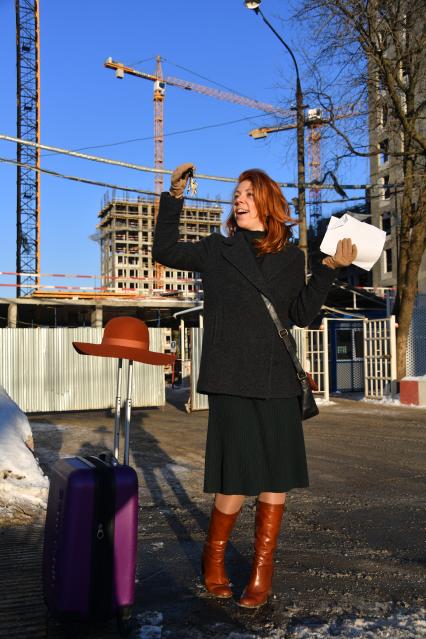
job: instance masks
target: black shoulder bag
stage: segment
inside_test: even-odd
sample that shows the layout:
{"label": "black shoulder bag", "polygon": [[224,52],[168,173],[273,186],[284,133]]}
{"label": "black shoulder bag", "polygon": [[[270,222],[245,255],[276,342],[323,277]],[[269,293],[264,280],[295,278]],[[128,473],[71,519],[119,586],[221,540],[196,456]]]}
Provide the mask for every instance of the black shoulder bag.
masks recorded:
{"label": "black shoulder bag", "polygon": [[299,361],[288,331],[283,325],[279,318],[277,313],[271,301],[261,293],[262,298],[272,319],[277,327],[278,333],[288,351],[293,363],[301,386],[302,392],[300,398],[299,396],[302,420],[305,420],[319,414],[319,410],[314,398],[307,373],[303,369]]}

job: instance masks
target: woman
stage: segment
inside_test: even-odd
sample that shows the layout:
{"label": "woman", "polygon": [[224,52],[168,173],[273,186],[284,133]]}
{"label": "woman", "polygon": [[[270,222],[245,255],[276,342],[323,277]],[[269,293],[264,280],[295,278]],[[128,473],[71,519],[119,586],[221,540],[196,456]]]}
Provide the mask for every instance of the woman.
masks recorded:
{"label": "woman", "polygon": [[284,510],[286,493],[293,488],[309,486],[303,434],[298,399],[301,391],[294,367],[261,297],[260,291],[272,301],[284,325],[307,326],[319,312],[338,268],[349,265],[356,258],[356,249],[349,240],[340,241],[334,257],[327,257],[313,270],[309,283],[305,285],[304,253],[289,241],[291,236],[289,207],[277,183],[261,170],[253,169],[241,173],[234,193],[233,210],[226,223],[228,237],[216,232],[196,243],[179,242],[179,220],[187,180],[195,167],[189,162],[178,167],[172,175],[170,193],[162,193],[153,246],[153,259],[167,266],[201,273],[204,293],[204,336],[197,392],[209,394],[209,412],[204,485],[204,491],[215,495],[207,537],[203,548],[202,563],[205,587],[210,594],[219,598],[230,598],[232,594],[224,563],[226,545],[246,495],[257,496],[255,524],[254,556],[250,579],[238,603],[244,608],[257,608],[265,604],[271,592],[274,553]]}

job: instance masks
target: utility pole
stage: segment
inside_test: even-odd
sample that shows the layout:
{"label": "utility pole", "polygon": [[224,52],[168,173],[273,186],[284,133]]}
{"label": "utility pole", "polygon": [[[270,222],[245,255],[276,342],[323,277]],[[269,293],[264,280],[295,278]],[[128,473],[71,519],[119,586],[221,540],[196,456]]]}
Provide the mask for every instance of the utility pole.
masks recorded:
{"label": "utility pole", "polygon": [[304,134],[304,127],[305,121],[303,100],[303,96],[299,76],[297,73],[296,98],[297,126],[297,153],[298,197],[299,236],[299,246],[305,255],[305,272],[307,271],[308,263],[307,223],[306,216],[305,174],[305,157]]}
{"label": "utility pole", "polygon": [[297,130],[297,159],[298,181],[298,205],[299,231],[299,246],[305,255],[305,275],[307,271],[308,254],[307,237],[305,182],[305,156],[304,133],[305,118],[304,113],[303,94],[301,86],[299,71],[296,59],[292,50],[263,14],[260,8],[261,0],[245,0],[245,5],[249,10],[253,10],[256,15],[260,15],[265,23],[274,34],[280,41],[289,53],[295,66],[296,76],[296,98]]}

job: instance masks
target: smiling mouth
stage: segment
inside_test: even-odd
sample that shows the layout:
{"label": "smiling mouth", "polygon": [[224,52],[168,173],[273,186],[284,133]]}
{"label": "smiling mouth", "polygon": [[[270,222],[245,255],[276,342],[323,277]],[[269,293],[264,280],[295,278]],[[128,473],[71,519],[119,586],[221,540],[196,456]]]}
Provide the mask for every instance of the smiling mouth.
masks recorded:
{"label": "smiling mouth", "polygon": [[248,213],[248,210],[238,209],[236,212],[237,215],[240,215]]}

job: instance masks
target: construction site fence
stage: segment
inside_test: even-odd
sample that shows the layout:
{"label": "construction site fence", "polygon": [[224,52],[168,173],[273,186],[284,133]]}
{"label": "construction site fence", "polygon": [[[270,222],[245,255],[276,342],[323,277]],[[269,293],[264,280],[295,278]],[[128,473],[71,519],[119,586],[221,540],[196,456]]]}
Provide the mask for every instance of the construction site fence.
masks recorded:
{"label": "construction site fence", "polygon": [[[24,412],[33,413],[88,410],[114,408],[116,395],[117,359],[82,355],[78,354],[72,345],[73,341],[96,343],[102,342],[103,328],[76,328],[27,329],[11,328],[0,329],[0,384]],[[165,406],[165,382],[164,367],[144,364],[135,361],[133,369],[133,392],[132,403],[134,407]],[[150,350],[163,352],[163,328],[149,328]],[[123,361],[123,380],[127,378],[128,361]],[[125,387],[123,383],[122,399],[124,403]]]}

